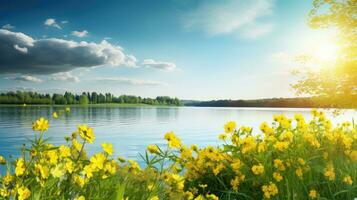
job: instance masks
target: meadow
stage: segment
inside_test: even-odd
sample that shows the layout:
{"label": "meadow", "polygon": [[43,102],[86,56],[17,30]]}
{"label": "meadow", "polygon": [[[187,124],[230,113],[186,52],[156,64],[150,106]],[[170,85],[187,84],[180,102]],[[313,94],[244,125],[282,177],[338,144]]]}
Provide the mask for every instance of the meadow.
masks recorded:
{"label": "meadow", "polygon": [[[114,156],[112,143],[101,143],[102,151],[88,155],[85,149],[95,141],[94,129],[86,125],[78,125],[78,129],[65,138],[65,145],[56,146],[49,143],[47,134],[51,131],[48,119],[41,118],[33,122],[34,135],[29,145],[24,145],[20,150],[22,156],[15,158],[0,157],[0,167],[6,170],[0,180],[0,199],[74,199],[78,200],[93,199],[148,199],[152,200],[165,199],[354,199],[357,195],[357,125],[352,122],[345,122],[334,126],[324,113],[315,109],[311,111],[312,120],[307,122],[301,114],[297,114],[291,119],[283,115],[274,115],[271,123],[263,122],[260,126],[260,131],[253,132],[251,127],[238,125],[232,121],[226,123],[217,138],[223,141],[223,145],[200,147],[196,145],[187,146],[172,132],[167,132],[163,138],[168,143],[164,148],[154,144],[148,146],[146,151],[140,155],[146,165],[140,166],[136,161]],[[52,117],[57,118],[61,115],[70,114],[71,108],[63,108],[62,112],[53,112]]]}

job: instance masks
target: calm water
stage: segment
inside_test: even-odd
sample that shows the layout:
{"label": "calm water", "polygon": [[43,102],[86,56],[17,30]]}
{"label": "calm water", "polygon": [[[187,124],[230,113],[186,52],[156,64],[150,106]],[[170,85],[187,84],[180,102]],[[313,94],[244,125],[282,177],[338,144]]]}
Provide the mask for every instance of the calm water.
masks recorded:
{"label": "calm water", "polygon": [[[115,148],[116,155],[124,156],[131,159],[140,160],[138,153],[143,152],[148,144],[158,144],[164,145],[163,135],[168,131],[174,131],[182,140],[185,144],[214,145],[218,144],[217,135],[222,132],[224,123],[230,120],[234,120],[240,125],[248,125],[253,127],[255,131],[258,131],[259,124],[264,121],[271,121],[272,114],[283,113],[292,117],[294,113],[299,112],[309,118],[309,109],[291,109],[243,108],[208,108],[186,107],[173,108],[153,107],[72,107],[70,115],[62,115],[57,119],[50,119],[50,128],[46,135],[55,144],[59,144],[64,143],[64,137],[69,135],[76,130],[77,124],[87,124],[95,129],[96,140],[93,145],[88,146],[88,152],[99,151],[101,142],[112,142]],[[12,155],[17,155],[19,146],[24,143],[27,143],[27,138],[32,138],[36,133],[32,131],[31,126],[32,122],[42,116],[49,119],[53,111],[57,111],[60,107],[0,107],[0,154],[7,156]],[[333,119],[334,123],[357,118],[357,111],[349,110],[342,115]]]}

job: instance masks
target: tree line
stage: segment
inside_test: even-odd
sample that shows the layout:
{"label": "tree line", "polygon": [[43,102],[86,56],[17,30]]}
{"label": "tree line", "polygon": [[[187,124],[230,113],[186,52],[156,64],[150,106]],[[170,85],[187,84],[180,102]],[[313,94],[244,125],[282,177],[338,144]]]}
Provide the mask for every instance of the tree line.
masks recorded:
{"label": "tree line", "polygon": [[332,106],[328,104],[324,104],[317,98],[272,98],[268,99],[245,100],[224,100],[202,101],[198,101],[184,102],[186,106],[191,106],[212,107],[274,107],[307,108],[322,107],[326,108]]}
{"label": "tree line", "polygon": [[17,91],[15,92],[11,91],[4,93],[0,93],[0,104],[55,104],[59,105],[74,104],[82,104],[80,105],[93,104],[115,103],[124,104],[137,104],[160,105],[173,105],[178,106],[182,105],[181,101],[177,98],[173,98],[166,96],[159,96],[155,98],[143,98],[139,96],[129,95],[125,95],[115,96],[110,93],[84,92],[81,94],[75,94],[70,92],[66,92],[63,94],[59,94],[55,93],[51,95],[52,94],[43,94],[35,92],[27,91]]}

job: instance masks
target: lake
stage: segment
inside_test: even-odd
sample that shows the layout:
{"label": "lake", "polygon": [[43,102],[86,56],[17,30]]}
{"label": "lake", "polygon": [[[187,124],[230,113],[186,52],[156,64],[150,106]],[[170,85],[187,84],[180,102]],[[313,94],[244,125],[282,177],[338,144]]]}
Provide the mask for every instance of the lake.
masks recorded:
{"label": "lake", "polygon": [[[10,155],[18,155],[18,148],[24,143],[28,143],[27,138],[32,138],[37,132],[32,131],[31,123],[41,116],[50,119],[50,129],[45,135],[50,138],[50,141],[55,144],[60,144],[64,143],[64,137],[69,135],[76,130],[78,124],[87,124],[94,128],[94,132],[96,137],[95,143],[87,147],[88,151],[92,153],[101,149],[100,144],[104,142],[108,142],[113,143],[115,150],[115,155],[119,155],[128,158],[141,161],[138,154],[144,152],[148,144],[154,144],[165,145],[164,134],[168,131],[174,131],[181,139],[185,144],[212,145],[216,145],[220,143],[216,136],[223,131],[223,125],[228,121],[232,120],[236,121],[238,126],[243,125],[252,126],[254,132],[259,132],[259,126],[262,121],[272,121],[272,115],[282,113],[291,117],[298,112],[310,119],[309,109],[263,108],[219,108],[197,107],[122,107],[106,106],[71,107],[71,112],[68,114],[60,114],[59,118],[55,119],[51,118],[52,112],[57,111],[65,107],[52,107],[46,106],[42,107],[30,106],[2,106],[0,109],[0,154],[7,157]],[[343,115],[333,118],[333,123],[338,123],[346,120],[350,121],[354,118],[357,118],[357,112],[353,110],[347,110]],[[332,111],[328,111],[328,115],[332,116]]]}

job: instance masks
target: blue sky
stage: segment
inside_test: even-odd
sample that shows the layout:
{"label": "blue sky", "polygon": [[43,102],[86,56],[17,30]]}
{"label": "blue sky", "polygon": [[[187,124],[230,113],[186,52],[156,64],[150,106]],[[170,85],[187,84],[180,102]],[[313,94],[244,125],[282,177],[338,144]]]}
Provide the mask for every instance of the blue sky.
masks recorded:
{"label": "blue sky", "polygon": [[82,1],[28,0],[30,1],[4,0],[0,9],[0,69],[0,90],[12,90],[21,89],[45,92],[63,92],[67,90],[78,93],[84,91],[111,92],[117,95],[130,94],[152,97],[160,95],[176,96],[182,99],[208,100],[215,99],[246,99],[295,96],[289,86],[297,80],[290,72],[295,68],[287,59],[289,55],[305,50],[313,40],[307,36],[313,35],[306,23],[307,14],[311,7],[311,1],[291,0],[224,0],[220,1],[210,0],[119,0],[98,1],[92,0]]}

